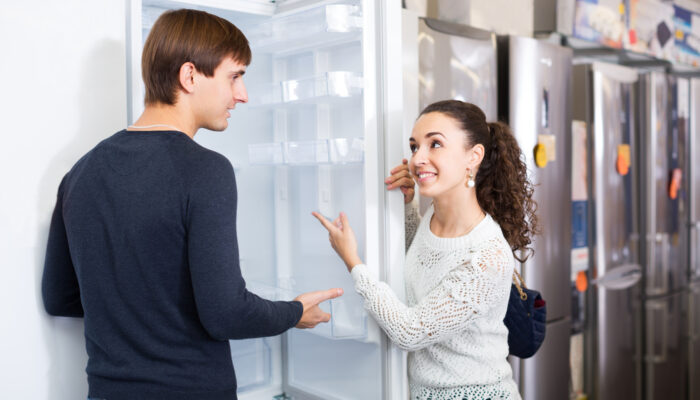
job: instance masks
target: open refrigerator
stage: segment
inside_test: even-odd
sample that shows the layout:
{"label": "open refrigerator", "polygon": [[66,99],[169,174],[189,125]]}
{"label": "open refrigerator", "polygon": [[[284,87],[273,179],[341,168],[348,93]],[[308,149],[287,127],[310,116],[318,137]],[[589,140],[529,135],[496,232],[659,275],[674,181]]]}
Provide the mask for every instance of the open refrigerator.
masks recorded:
{"label": "open refrigerator", "polygon": [[243,31],[250,41],[253,57],[245,76],[250,102],[236,106],[225,132],[199,131],[194,141],[227,157],[234,166],[238,189],[238,219],[240,266],[249,290],[269,300],[289,300],[304,292],[342,286],[346,294],[320,306],[333,315],[330,322],[309,330],[293,329],[281,336],[230,341],[240,399],[406,399],[405,354],[392,345],[365,311],[346,268],[329,245],[327,235],[310,213],[316,210],[330,218],[346,211],[357,235],[360,254],[370,268],[402,295],[403,235],[403,204],[400,193],[385,193],[383,178],[390,167],[401,162],[403,141],[401,113],[402,103],[401,58],[393,54],[401,49],[401,36],[388,36],[387,31],[401,26],[400,4],[383,4],[368,0],[332,1],[195,0],[190,1],[130,0],[127,19],[128,45],[129,124],[144,110],[140,58],[143,44],[156,18],[168,9],[189,8],[200,9],[230,20]]}

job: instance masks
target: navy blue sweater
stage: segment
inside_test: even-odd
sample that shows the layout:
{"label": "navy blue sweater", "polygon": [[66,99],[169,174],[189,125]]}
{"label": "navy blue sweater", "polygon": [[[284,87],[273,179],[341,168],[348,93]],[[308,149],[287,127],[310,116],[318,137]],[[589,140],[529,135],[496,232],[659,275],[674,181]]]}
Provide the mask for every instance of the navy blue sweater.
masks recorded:
{"label": "navy blue sweater", "polygon": [[79,160],[61,182],[51,223],[42,284],[43,304],[50,315],[84,317],[88,366],[89,396],[111,400],[166,399],[236,399],[236,381],[227,340],[277,335],[297,324],[303,311],[300,302],[270,302],[248,292],[239,267],[236,226],[237,193],[233,168],[226,158],[197,144],[183,133],[172,131],[135,132],[121,131],[103,141]]}

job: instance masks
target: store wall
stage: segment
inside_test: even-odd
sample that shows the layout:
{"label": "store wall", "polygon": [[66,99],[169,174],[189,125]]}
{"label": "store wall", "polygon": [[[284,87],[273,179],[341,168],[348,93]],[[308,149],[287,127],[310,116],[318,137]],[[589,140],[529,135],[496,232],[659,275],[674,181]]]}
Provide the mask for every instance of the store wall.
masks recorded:
{"label": "store wall", "polygon": [[41,0],[32,2],[16,1],[0,1],[0,77],[1,81],[0,108],[0,304],[0,397],[4,399],[69,400],[84,399],[87,393],[85,369],[86,359],[82,319],[50,318],[43,310],[40,285],[49,222],[60,180],[78,158],[102,139],[126,125],[125,4],[124,0],[63,0],[59,2]]}

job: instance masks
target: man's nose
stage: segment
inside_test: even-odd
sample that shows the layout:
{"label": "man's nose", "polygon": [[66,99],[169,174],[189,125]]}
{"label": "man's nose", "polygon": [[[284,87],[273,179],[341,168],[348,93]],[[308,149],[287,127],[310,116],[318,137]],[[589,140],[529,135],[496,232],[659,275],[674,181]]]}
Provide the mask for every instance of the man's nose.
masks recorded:
{"label": "man's nose", "polygon": [[236,90],[234,93],[234,100],[237,102],[242,103],[246,103],[248,102],[248,98],[247,89],[244,83],[241,81]]}

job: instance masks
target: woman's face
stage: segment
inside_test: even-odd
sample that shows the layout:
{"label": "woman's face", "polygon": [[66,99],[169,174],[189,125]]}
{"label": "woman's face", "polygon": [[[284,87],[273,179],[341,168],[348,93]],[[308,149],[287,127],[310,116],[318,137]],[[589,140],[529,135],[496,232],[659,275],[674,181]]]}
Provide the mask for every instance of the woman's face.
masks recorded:
{"label": "woman's face", "polygon": [[470,167],[474,164],[472,149],[465,149],[466,136],[456,120],[439,112],[432,112],[421,116],[416,122],[409,141],[412,155],[409,165],[412,174],[418,185],[420,195],[433,198],[458,190],[466,190],[466,183]]}

